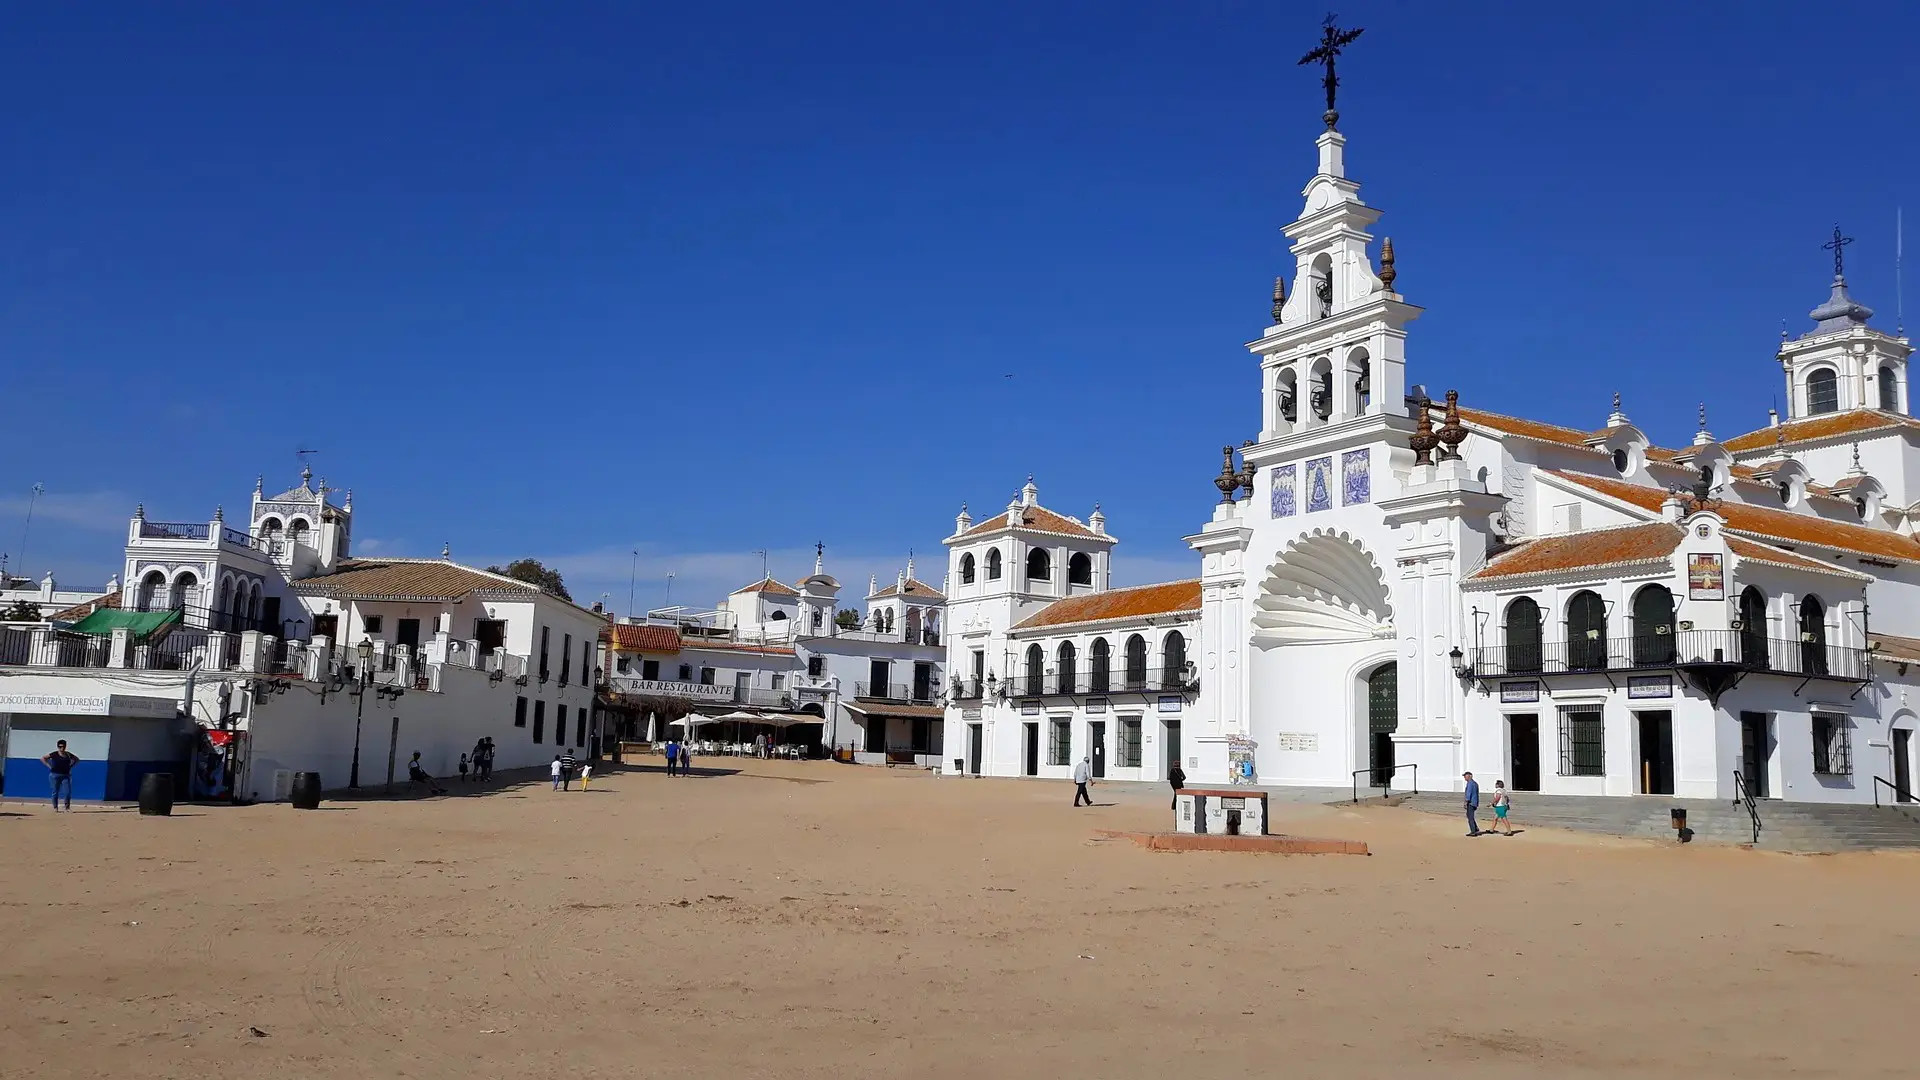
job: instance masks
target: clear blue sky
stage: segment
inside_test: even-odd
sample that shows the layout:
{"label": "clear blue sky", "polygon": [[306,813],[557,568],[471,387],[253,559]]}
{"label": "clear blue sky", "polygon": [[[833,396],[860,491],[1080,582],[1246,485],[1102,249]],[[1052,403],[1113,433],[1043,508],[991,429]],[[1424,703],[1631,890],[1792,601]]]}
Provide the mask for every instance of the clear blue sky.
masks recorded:
{"label": "clear blue sky", "polygon": [[[758,574],[760,548],[789,579],[822,539],[843,581],[891,571],[914,546],[937,583],[942,537],[963,499],[990,514],[1033,472],[1049,506],[1083,516],[1100,500],[1120,538],[1118,576],[1137,581],[1193,572],[1179,539],[1208,515],[1219,448],[1257,432],[1257,370],[1241,344],[1260,332],[1321,123],[1316,73],[1296,67],[1324,11],[1300,3],[988,4],[38,5],[15,7],[0,45],[0,370],[10,434],[0,458],[0,549],[17,553],[28,485],[46,483],[24,569],[92,580],[112,572],[134,502],[162,520],[241,514],[256,472],[286,487],[303,446],[334,485],[354,487],[361,550],[493,560],[528,553],[559,564],[581,598],[625,603],[632,549],[641,546],[639,598],[702,602]],[[1412,329],[1410,378],[1487,408],[1598,427],[1614,389],[1659,441],[1684,440],[1702,397],[1722,437],[1760,425],[1781,384],[1772,348],[1825,294],[1829,229],[1848,229],[1854,293],[1892,325],[1894,207],[1917,217],[1914,49],[1920,9],[1910,4],[1459,4],[1348,2],[1341,16],[1368,29],[1341,70],[1349,165],[1397,246],[1400,291],[1428,312]]]}

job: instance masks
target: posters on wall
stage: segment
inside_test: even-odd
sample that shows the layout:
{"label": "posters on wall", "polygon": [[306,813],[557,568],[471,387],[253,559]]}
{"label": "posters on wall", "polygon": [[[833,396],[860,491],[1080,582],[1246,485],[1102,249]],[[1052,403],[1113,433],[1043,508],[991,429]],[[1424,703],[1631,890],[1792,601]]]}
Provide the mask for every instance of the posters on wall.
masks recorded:
{"label": "posters on wall", "polygon": [[1726,596],[1724,572],[1721,555],[1717,553],[1689,553],[1688,558],[1688,580],[1689,598],[1693,600],[1724,600]]}

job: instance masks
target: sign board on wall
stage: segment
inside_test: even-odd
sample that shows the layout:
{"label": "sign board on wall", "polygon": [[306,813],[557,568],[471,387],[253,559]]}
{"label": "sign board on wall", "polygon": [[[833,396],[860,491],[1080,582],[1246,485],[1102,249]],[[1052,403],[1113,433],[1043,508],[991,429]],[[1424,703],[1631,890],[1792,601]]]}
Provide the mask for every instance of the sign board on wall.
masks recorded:
{"label": "sign board on wall", "polygon": [[1628,695],[1630,699],[1646,699],[1669,698],[1673,696],[1673,683],[1671,674],[1630,676],[1628,680]]}
{"label": "sign board on wall", "polygon": [[638,679],[615,676],[611,681],[615,689],[623,693],[638,695],[653,695],[719,702],[732,702],[735,687],[676,681]]}
{"label": "sign board on wall", "polygon": [[1108,699],[1101,697],[1091,697],[1086,700],[1085,707],[1085,711],[1089,713],[1103,713],[1107,711],[1108,705]]}
{"label": "sign board on wall", "polygon": [[1533,703],[1539,700],[1541,684],[1537,681],[1514,681],[1500,683],[1500,702],[1505,703]]}
{"label": "sign board on wall", "polygon": [[1318,752],[1318,733],[1282,732],[1276,736],[1276,748],[1281,751],[1310,752]]}
{"label": "sign board on wall", "polygon": [[105,695],[76,695],[12,693],[0,695],[0,712],[39,714],[113,716],[141,718],[172,718],[179,708],[173,699],[113,694]]}
{"label": "sign board on wall", "polygon": [[1040,714],[1041,710],[1040,702],[1036,701],[1026,701],[1022,703],[1022,715],[1029,716],[1036,716]]}
{"label": "sign board on wall", "polygon": [[1183,700],[1180,696],[1167,695],[1158,698],[1158,713],[1176,713],[1181,711]]}
{"label": "sign board on wall", "polygon": [[1689,598],[1695,600],[1724,600],[1726,595],[1724,573],[1721,554],[1716,553],[1690,553],[1687,558]]}

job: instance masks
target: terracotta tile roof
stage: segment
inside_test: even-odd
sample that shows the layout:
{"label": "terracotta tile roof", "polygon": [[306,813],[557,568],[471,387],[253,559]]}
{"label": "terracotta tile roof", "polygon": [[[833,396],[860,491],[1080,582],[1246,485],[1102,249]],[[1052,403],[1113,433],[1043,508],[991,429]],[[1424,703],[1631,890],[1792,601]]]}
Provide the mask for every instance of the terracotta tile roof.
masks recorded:
{"label": "terracotta tile roof", "polygon": [[1595,433],[1464,407],[1458,409],[1462,422],[1511,435],[1585,449],[1589,448],[1588,441]]}
{"label": "terracotta tile roof", "polygon": [[1898,428],[1920,432],[1920,420],[1892,413],[1868,409],[1857,409],[1786,422],[1777,427],[1769,426],[1726,440],[1723,444],[1729,452],[1740,453],[1771,447],[1784,433],[1784,441],[1790,444]]}
{"label": "terracotta tile roof", "polygon": [[615,650],[631,652],[646,652],[672,654],[679,652],[682,646],[682,641],[677,628],[670,626],[635,624],[616,624],[607,628],[604,637]]}
{"label": "terracotta tile roof", "polygon": [[1108,538],[1093,532],[1090,528],[1036,504],[1018,509],[1018,521],[1009,523],[1009,512],[1002,512],[968,529],[964,536],[978,536],[1012,528],[1020,528],[1029,530],[1070,536]]}
{"label": "terracotta tile roof", "polygon": [[1535,539],[1494,557],[1485,567],[1470,576],[1470,580],[1484,580],[1542,573],[1668,561],[1684,535],[1677,525],[1666,522],[1644,524]]}
{"label": "terracotta tile roof", "polygon": [[1873,633],[1871,646],[1879,656],[1901,662],[1920,663],[1920,639],[1879,633]]}
{"label": "terracotta tile roof", "polygon": [[116,590],[93,600],[81,603],[46,616],[49,622],[72,622],[77,621],[97,610],[106,609],[118,609],[121,605],[121,592]]}
{"label": "terracotta tile roof", "polygon": [[843,701],[843,707],[864,715],[911,718],[925,718],[938,719],[945,716],[945,707],[934,705],[895,704],[879,705],[862,702],[858,704]]}
{"label": "terracotta tile roof", "polygon": [[791,647],[772,646],[752,644],[723,640],[715,640],[695,638],[683,638],[681,644],[682,650],[717,650],[772,655],[795,655],[795,649]]}
{"label": "terracotta tile roof", "polygon": [[[1717,509],[1729,529],[1775,542],[1817,545],[1882,559],[1920,562],[1920,542],[1899,533],[1778,510],[1728,502]],[[1668,495],[1663,489],[1559,470],[1548,470],[1555,475],[1589,489],[1652,512],[1659,512]]]}
{"label": "terracotta tile roof", "polygon": [[1201,588],[1199,578],[1118,589],[1059,600],[1017,624],[1011,629],[1016,630],[1198,611],[1201,605]]}
{"label": "terracotta tile roof", "polygon": [[1729,535],[1727,539],[1730,549],[1744,560],[1749,560],[1792,569],[1814,571],[1853,577],[1862,576],[1835,564],[1823,562],[1764,544]]}
{"label": "terracotta tile roof", "polygon": [[303,595],[342,599],[385,600],[455,600],[477,593],[529,598],[545,594],[535,586],[508,577],[442,560],[392,560],[358,559],[343,561],[335,573],[294,581],[294,590]]}
{"label": "terracotta tile roof", "polygon": [[[943,593],[929,585],[916,579],[909,579],[906,586],[905,594],[910,596],[938,600],[946,600]],[[897,581],[873,593],[872,597],[881,597],[894,595],[900,590]]]}
{"label": "terracotta tile roof", "polygon": [[736,590],[731,595],[739,595],[755,593],[762,593],[775,596],[796,597],[800,594],[794,589],[770,577]]}

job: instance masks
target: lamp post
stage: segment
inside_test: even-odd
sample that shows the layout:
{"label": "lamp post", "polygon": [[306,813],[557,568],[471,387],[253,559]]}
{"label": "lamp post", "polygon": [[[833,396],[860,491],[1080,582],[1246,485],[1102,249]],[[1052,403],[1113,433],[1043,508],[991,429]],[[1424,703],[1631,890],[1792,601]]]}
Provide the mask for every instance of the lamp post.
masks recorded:
{"label": "lamp post", "polygon": [[367,688],[371,681],[371,664],[374,648],[369,636],[364,638],[357,648],[359,667],[356,673],[357,697],[355,735],[351,761],[349,787],[358,790],[360,755],[361,727],[364,712],[364,704]]}

